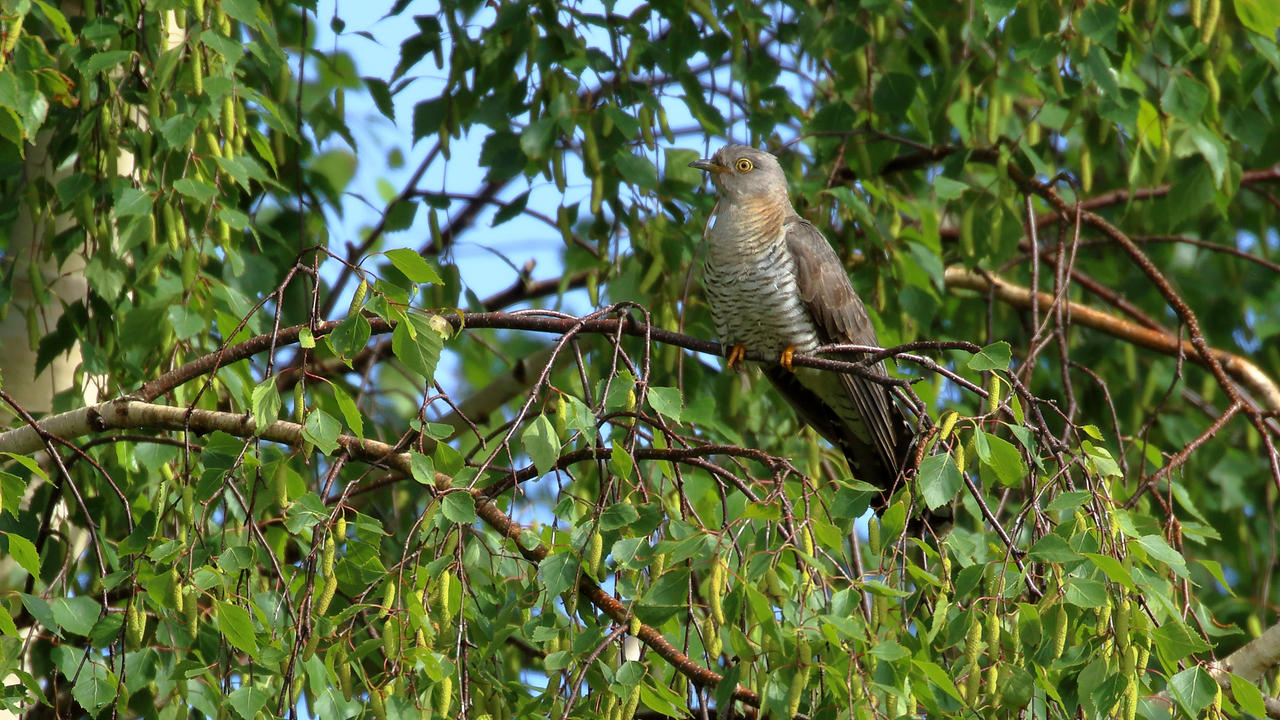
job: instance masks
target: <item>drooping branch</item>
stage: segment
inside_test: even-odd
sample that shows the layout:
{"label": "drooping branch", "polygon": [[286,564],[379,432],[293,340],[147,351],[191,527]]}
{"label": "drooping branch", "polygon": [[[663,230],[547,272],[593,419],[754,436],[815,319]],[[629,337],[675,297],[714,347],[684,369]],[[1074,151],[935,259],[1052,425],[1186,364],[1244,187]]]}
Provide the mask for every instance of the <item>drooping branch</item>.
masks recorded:
{"label": "drooping branch", "polygon": [[[297,448],[304,446],[301,424],[279,420],[264,428],[257,428],[250,415],[166,406],[122,398],[56,416],[41,424],[42,429],[66,439],[109,430],[146,428],[190,431],[201,433],[220,431],[242,438],[256,437]],[[452,488],[450,476],[436,472],[434,493],[469,492],[475,500],[477,513],[488,525],[511,541],[525,559],[537,566],[550,555],[549,551],[533,534],[502,511],[483,489]],[[720,675],[696,663],[673,645],[655,629],[640,622],[637,637],[696,684],[706,688],[716,688],[724,678]],[[405,477],[412,475],[410,454],[396,451],[393,445],[347,435],[338,435],[337,445],[355,459],[386,467]],[[620,624],[631,625],[633,614],[593,580],[583,574],[578,581],[578,592]],[[11,452],[29,434],[41,440],[31,427],[0,434],[0,452]],[[759,696],[750,690],[738,685],[733,693],[734,699],[759,707]],[[697,455],[676,450],[674,458]],[[655,450],[651,455],[657,457],[662,454]]]}

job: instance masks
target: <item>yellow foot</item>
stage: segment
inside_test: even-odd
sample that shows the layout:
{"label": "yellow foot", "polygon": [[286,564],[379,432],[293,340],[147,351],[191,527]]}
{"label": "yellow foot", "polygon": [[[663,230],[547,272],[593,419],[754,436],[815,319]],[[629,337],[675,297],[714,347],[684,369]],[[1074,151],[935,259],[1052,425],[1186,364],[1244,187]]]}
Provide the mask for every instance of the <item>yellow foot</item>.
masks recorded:
{"label": "yellow foot", "polygon": [[779,361],[783,368],[790,372],[795,372],[792,364],[795,348],[794,346],[788,346],[781,354]]}
{"label": "yellow foot", "polygon": [[737,344],[731,348],[727,358],[727,367],[729,370],[733,370],[736,364],[740,363],[744,358],[746,350],[745,346],[741,344]]}

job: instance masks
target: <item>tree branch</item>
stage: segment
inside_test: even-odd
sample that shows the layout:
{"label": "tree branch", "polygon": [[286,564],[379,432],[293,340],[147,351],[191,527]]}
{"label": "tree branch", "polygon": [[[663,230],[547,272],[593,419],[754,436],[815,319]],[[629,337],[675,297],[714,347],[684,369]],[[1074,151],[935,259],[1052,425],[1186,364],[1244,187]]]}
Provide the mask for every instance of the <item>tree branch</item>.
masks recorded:
{"label": "tree branch", "polygon": [[[128,399],[119,399],[59,415],[40,425],[45,432],[66,438],[115,429],[151,428],[190,431],[200,433],[220,431],[243,438],[255,437],[295,447],[303,446],[302,425],[286,421],[277,421],[262,429],[257,428],[251,416],[231,413],[157,405]],[[469,492],[475,500],[477,513],[488,525],[511,541],[528,561],[536,566],[550,555],[548,549],[532,534],[505,514],[482,489],[453,489],[451,477],[438,472],[435,476],[435,493],[440,495],[450,492]],[[654,628],[641,623],[636,637],[701,687],[714,688],[723,680],[722,676],[698,664],[677,649]],[[397,453],[392,445],[341,434],[336,441],[352,458],[388,467],[406,477],[412,475],[409,453]],[[578,592],[621,625],[630,625],[634,616],[593,580],[583,575],[579,579]],[[14,452],[11,447],[20,445],[26,433],[39,438],[31,427],[0,434],[0,452]],[[758,708],[759,696],[739,685],[733,692],[733,698]]]}
{"label": "tree branch", "polygon": [[[1181,355],[1204,366],[1209,366],[1191,340],[1179,340],[1176,336],[1144,327],[1079,303],[1067,301],[1073,323],[1096,329],[1139,346],[1173,356]],[[1211,355],[1223,369],[1261,398],[1268,410],[1280,410],[1280,389],[1270,377],[1249,360],[1223,350],[1208,348]],[[982,292],[992,290],[997,298],[1014,306],[1030,308],[1033,296],[1029,289],[995,277],[989,278],[964,268],[953,266],[946,269],[944,279],[946,286],[952,289],[969,289]],[[1038,303],[1049,304],[1055,300],[1051,294],[1044,291],[1038,293]]]}

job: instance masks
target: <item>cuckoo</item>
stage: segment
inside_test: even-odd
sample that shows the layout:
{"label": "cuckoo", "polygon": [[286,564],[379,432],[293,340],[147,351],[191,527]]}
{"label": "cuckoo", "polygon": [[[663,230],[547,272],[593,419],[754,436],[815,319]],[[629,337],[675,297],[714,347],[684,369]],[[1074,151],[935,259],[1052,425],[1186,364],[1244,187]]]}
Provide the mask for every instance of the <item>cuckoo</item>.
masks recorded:
{"label": "cuckoo", "polygon": [[[894,488],[900,484],[912,433],[887,386],[861,376],[792,366],[793,354],[810,354],[819,346],[833,344],[878,345],[875,329],[838,256],[819,230],[796,213],[789,199],[786,178],[774,155],[743,145],[727,145],[710,157],[689,164],[709,175],[718,195],[708,232],[703,286],[719,339],[728,350],[728,367],[740,363],[747,350],[777,357],[779,361],[764,368],[766,376],[806,423],[844,454],[855,477],[880,488],[883,496],[872,504],[882,510]],[[886,375],[881,362],[868,367],[876,375]],[[859,353],[841,353],[838,360],[858,360]]]}

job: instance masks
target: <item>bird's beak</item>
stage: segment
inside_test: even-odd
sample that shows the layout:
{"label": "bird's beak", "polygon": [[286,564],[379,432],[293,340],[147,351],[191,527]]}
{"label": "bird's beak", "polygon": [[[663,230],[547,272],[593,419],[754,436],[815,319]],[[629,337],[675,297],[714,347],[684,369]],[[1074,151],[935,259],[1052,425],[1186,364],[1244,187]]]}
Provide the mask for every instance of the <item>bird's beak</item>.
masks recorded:
{"label": "bird's beak", "polygon": [[711,159],[699,159],[690,163],[689,167],[695,168],[706,172],[717,173],[723,173],[729,170],[717,164]]}

